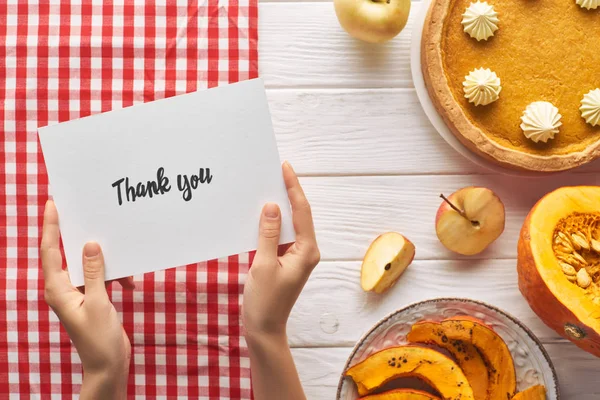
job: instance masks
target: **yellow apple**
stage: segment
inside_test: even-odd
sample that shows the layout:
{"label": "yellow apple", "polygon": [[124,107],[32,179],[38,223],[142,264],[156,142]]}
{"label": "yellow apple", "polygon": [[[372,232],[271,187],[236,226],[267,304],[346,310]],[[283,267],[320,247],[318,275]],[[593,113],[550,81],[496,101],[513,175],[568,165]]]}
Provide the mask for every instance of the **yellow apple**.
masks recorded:
{"label": "yellow apple", "polygon": [[392,287],[397,280],[404,271],[411,263],[415,254],[415,246],[401,234],[394,232],[388,232],[377,237],[370,246],[367,251],[364,258],[361,269],[361,287],[366,291],[373,291],[377,293],[381,293]]}
{"label": "yellow apple", "polygon": [[407,23],[411,5],[411,0],[334,0],[334,5],[337,17],[341,25],[351,36],[364,41],[374,43],[381,43],[390,40],[400,33]]}
{"label": "yellow apple", "polygon": [[448,249],[461,255],[474,255],[480,253],[501,235],[505,226],[505,211],[503,203],[492,190],[480,187],[467,187],[459,190],[446,198],[442,195],[443,201],[438,210],[436,217],[436,232],[439,240]]}

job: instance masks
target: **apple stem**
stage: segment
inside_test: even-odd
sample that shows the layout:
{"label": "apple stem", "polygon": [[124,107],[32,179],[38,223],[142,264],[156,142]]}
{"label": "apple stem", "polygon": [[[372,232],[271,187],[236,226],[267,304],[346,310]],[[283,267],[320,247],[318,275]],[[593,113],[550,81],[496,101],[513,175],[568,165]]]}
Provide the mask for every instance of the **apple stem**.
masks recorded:
{"label": "apple stem", "polygon": [[469,221],[475,227],[479,226],[479,222],[477,221],[470,220],[467,216],[463,210],[461,210],[457,207],[447,198],[442,194],[440,194],[440,197],[454,210],[461,215],[461,216]]}

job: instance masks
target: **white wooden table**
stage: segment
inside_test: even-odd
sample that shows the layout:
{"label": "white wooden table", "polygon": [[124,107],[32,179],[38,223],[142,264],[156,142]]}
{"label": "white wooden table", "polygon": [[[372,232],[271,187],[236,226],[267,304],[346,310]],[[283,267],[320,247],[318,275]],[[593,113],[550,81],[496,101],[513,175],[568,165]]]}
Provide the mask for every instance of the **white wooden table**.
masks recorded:
{"label": "white wooden table", "polygon": [[[466,297],[481,300],[500,307],[520,319],[542,340],[557,369],[563,398],[569,400],[600,400],[600,360],[580,350],[546,327],[530,309],[517,288],[516,247],[519,230],[531,206],[544,194],[560,186],[578,184],[599,184],[600,164],[590,165],[571,173],[546,178],[526,179],[492,174],[469,162],[447,145],[431,126],[421,109],[413,87],[409,64],[409,47],[413,19],[421,3],[414,1],[410,20],[404,31],[389,44],[376,46],[364,44],[351,39],[339,26],[331,2],[263,1],[259,11],[259,49],[260,73],[266,84],[281,157],[290,161],[300,175],[313,209],[322,258],[295,307],[289,325],[289,338],[308,399],[333,399],[340,374],[351,349],[364,332],[385,315],[412,302],[443,296]],[[473,258],[460,257],[444,249],[435,236],[434,222],[441,192],[448,194],[466,185],[481,185],[493,189],[503,199],[507,212],[506,231],[486,252]],[[416,260],[386,295],[364,294],[359,285],[360,264],[366,248],[377,235],[388,230],[400,231],[416,244]]]}

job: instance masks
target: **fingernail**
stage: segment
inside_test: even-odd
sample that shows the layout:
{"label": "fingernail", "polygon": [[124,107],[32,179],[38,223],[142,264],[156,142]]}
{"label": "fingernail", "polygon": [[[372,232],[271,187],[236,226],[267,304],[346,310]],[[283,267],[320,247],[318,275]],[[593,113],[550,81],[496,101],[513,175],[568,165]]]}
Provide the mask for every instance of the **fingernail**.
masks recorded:
{"label": "fingernail", "polygon": [[264,216],[268,218],[277,218],[279,214],[279,207],[274,203],[267,203],[264,208]]}
{"label": "fingernail", "polygon": [[83,253],[86,258],[93,258],[99,255],[100,253],[100,247],[98,243],[94,242],[87,242],[84,247]]}

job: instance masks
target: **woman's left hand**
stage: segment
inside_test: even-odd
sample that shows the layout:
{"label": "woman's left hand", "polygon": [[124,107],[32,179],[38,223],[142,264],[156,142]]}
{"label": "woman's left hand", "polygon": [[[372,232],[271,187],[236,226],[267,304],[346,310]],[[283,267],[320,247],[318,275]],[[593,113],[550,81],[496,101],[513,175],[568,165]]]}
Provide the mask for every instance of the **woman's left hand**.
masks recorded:
{"label": "woman's left hand", "polygon": [[[67,271],[62,269],[62,257],[59,245],[60,236],[57,211],[52,201],[48,201],[45,209],[43,231],[41,245],[41,256],[45,287],[44,293],[47,304],[53,309],[68,333],[81,359],[84,373],[83,385],[80,395],[82,399],[108,398],[117,399],[126,398],[126,390],[131,353],[130,341],[123,328],[118,315],[108,296],[105,283],[104,260],[99,243],[89,242],[84,246],[82,259],[85,285],[83,292],[72,286]],[[134,287],[131,278],[120,280],[122,287],[130,289]]]}

